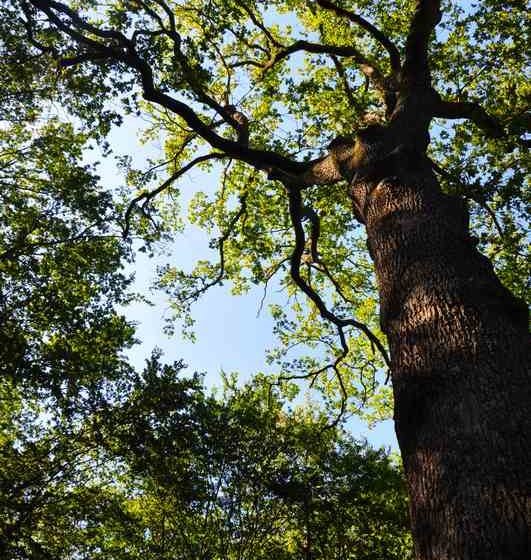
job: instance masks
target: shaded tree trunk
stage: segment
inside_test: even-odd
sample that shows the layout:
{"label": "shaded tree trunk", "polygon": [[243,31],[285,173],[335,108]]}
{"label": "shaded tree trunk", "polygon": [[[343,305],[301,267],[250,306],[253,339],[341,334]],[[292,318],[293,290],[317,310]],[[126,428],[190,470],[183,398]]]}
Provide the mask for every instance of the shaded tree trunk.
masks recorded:
{"label": "shaded tree trunk", "polygon": [[[479,253],[469,233],[467,206],[459,199],[442,193],[423,150],[399,147],[384,159],[375,157],[353,181],[350,188],[356,214],[366,225],[369,249],[375,265],[380,297],[382,327],[389,341],[395,408],[395,424],[410,494],[412,526],[417,560],[522,560],[529,557],[526,507],[531,481],[531,471],[528,420],[531,416],[529,385],[530,349],[527,308],[500,284],[488,259]],[[365,138],[367,153],[378,153],[380,147],[370,135]]]}

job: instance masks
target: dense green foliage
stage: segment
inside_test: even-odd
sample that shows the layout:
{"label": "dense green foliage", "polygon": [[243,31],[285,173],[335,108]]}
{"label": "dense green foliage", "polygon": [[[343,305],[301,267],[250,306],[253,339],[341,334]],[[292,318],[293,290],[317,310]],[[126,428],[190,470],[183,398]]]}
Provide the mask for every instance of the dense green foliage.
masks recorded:
{"label": "dense green foliage", "polygon": [[3,495],[0,505],[0,549],[3,558],[19,559],[134,559],[138,558],[197,559],[277,558],[288,560],[302,558],[353,559],[408,558],[411,543],[408,532],[407,503],[401,475],[384,453],[356,443],[341,430],[326,428],[327,418],[304,407],[286,413],[282,398],[263,381],[238,389],[229,380],[222,395],[207,395],[198,376],[184,377],[181,364],[163,367],[155,356],[140,375],[131,373],[116,392],[92,402],[91,408],[68,417],[56,413],[41,400],[29,401],[9,383],[2,383],[0,486]]}
{"label": "dense green foliage", "polygon": [[[129,113],[142,114],[147,121],[144,138],[164,142],[164,154],[146,171],[130,158],[123,159],[130,193],[118,210],[122,212],[122,225],[128,233],[139,232],[149,243],[178,235],[185,223],[205,229],[220,257],[199,261],[193,270],[181,270],[177,255],[160,268],[158,285],[170,294],[174,311],[189,335],[193,329],[193,303],[211,286],[229,280],[233,293],[244,293],[254,284],[281,288],[289,305],[275,297],[266,299],[275,320],[279,344],[268,357],[282,375],[320,373],[313,384],[336,403],[348,394],[351,411],[367,404],[371,418],[389,415],[391,399],[380,354],[358,328],[347,328],[343,345],[333,324],[321,318],[316,306],[300,295],[289,271],[294,235],[284,186],[219,148],[210,157],[206,137],[214,135],[218,142],[236,140],[255,149],[303,161],[322,152],[334,137],[349,136],[370,123],[386,123],[383,99],[371,76],[376,72],[386,76],[390,69],[389,56],[370,32],[324,7],[327,3],[302,0],[232,1],[134,1],[66,3],[8,0],[2,3],[5,26],[6,73],[11,80],[6,107],[12,112],[20,105],[38,107],[55,98],[80,123],[82,132],[102,141],[111,126]],[[437,163],[445,189],[469,199],[474,233],[508,287],[523,298],[529,298],[526,223],[529,202],[524,175],[529,162],[522,138],[528,126],[525,43],[523,2],[442,2],[443,18],[431,47],[434,87],[448,101],[476,101],[497,119],[505,134],[489,140],[470,122],[439,121],[432,128],[431,156]],[[378,325],[377,296],[362,227],[354,218],[344,184],[305,188],[302,201],[320,220],[317,256],[310,246],[311,222],[305,220],[308,242],[300,272],[336,316],[364,323],[384,343]],[[342,1],[341,5],[373,22],[402,53],[415,1]],[[213,181],[190,196],[188,212],[181,213],[179,181],[191,165],[211,174]],[[234,110],[249,124],[244,135],[227,113]],[[193,109],[196,122],[182,116]],[[72,18],[71,8],[78,11],[82,19]]]}
{"label": "dense green foliage", "polygon": [[2,375],[40,389],[48,388],[58,400],[64,397],[66,406],[73,406],[71,399],[83,388],[89,390],[96,387],[100,380],[111,378],[126,367],[120,360],[118,352],[132,341],[132,330],[112,307],[126,301],[125,290],[129,280],[119,271],[126,256],[125,248],[112,232],[112,200],[109,194],[101,190],[90,167],[79,163],[86,139],[66,124],[51,119],[42,126],[14,123],[0,131],[2,172],[0,186],[2,238],[0,242],[0,304],[2,345],[0,351],[0,370]]}
{"label": "dense green foliage", "polygon": [[[252,285],[280,288],[285,299],[265,298],[275,320],[279,344],[268,356],[281,378],[306,375],[331,407],[343,407],[372,419],[389,416],[391,397],[381,356],[358,328],[346,328],[346,355],[334,327],[298,291],[288,269],[295,239],[284,187],[241,159],[216,151],[210,158],[208,142],[183,118],[160,103],[144,100],[139,71],[119,48],[121,33],[135,40],[135,54],[151,68],[156,89],[193,109],[202,125],[222,138],[247,143],[224,109],[233,106],[248,120],[249,147],[304,161],[323,153],[330,141],[386,119],[382,98],[360,67],[359,57],[342,54],[342,46],[355,47],[384,74],[389,70],[388,56],[371,34],[307,0],[72,1],[65,4],[81,12],[84,41],[60,27],[75,20],[64,14],[53,22],[36,8],[50,2],[0,1],[0,122],[0,554],[8,558],[302,558],[311,549],[316,558],[408,558],[405,501],[399,474],[384,454],[357,444],[339,429],[324,429],[326,418],[303,407],[287,413],[282,397],[261,381],[238,390],[229,381],[221,397],[207,394],[198,376],[183,377],[180,364],[169,368],[154,358],[140,374],[123,357],[134,341],[134,329],[117,309],[132,299],[124,266],[133,259],[131,237],[144,249],[168,251],[168,242],[191,224],[206,231],[220,256],[183,272],[175,255],[160,269],[157,284],[171,296],[173,309],[188,335],[193,329],[193,304],[210,286],[227,281],[234,293],[245,293]],[[444,17],[431,48],[436,89],[448,100],[477,101],[501,122],[505,135],[488,141],[471,123],[437,122],[432,128],[431,156],[438,164],[444,189],[469,199],[474,232],[483,251],[492,259],[502,280],[514,293],[529,299],[526,221],[530,201],[524,178],[529,159],[521,139],[529,125],[524,2],[484,0],[476,2],[443,2]],[[355,221],[345,184],[307,187],[303,203],[320,218],[318,260],[311,246],[311,212],[304,223],[308,239],[300,271],[336,316],[354,318],[369,327],[380,341],[376,291],[362,226]],[[127,188],[122,191],[103,186],[85,154],[97,147],[109,159],[108,133],[127,114],[145,118],[145,141],[163,141],[163,153],[144,170],[133,158],[122,158]],[[340,5],[366,15],[402,50],[414,0],[347,0]],[[195,166],[213,178],[185,198],[189,208],[182,213],[179,183],[189,162],[205,155]],[[326,53],[307,44],[327,45]]]}
{"label": "dense green foliage", "polygon": [[[155,356],[140,374],[129,365],[123,353],[134,341],[134,329],[116,309],[130,301],[130,280],[122,271],[132,255],[127,241],[122,239],[119,193],[102,188],[95,168],[84,155],[103,140],[113,116],[104,112],[88,126],[78,126],[89,115],[103,111],[102,104],[80,104],[73,84],[62,85],[47,74],[46,61],[29,55],[12,18],[3,17],[2,38],[5,95],[2,106],[4,120],[0,134],[1,177],[0,306],[0,368],[0,556],[11,559],[132,558],[301,558],[305,553],[324,558],[406,558],[410,550],[406,501],[401,474],[384,453],[358,444],[338,428],[326,429],[327,417],[303,407],[289,413],[281,396],[264,381],[239,389],[229,380],[221,396],[207,395],[199,376],[184,377],[181,364],[163,366]],[[52,104],[60,101],[80,122],[68,123]],[[142,222],[134,231],[150,243],[150,233]],[[89,99],[91,82],[81,83]]]}

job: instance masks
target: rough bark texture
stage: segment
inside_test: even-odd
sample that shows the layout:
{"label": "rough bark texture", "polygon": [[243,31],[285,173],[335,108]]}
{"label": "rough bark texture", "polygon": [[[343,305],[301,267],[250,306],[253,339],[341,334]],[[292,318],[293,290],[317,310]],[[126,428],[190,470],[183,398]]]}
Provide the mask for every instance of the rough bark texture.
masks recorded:
{"label": "rough bark texture", "polygon": [[369,249],[375,264],[380,294],[382,326],[388,338],[392,362],[396,430],[409,487],[416,558],[420,560],[522,560],[530,557],[527,525],[531,476],[529,421],[531,417],[529,383],[531,349],[526,306],[514,298],[498,281],[488,260],[478,252],[468,229],[468,211],[462,200],[442,194],[426,157],[400,147],[384,158],[375,146],[371,165],[366,165],[366,173],[355,177],[350,188],[356,214],[366,224]]}

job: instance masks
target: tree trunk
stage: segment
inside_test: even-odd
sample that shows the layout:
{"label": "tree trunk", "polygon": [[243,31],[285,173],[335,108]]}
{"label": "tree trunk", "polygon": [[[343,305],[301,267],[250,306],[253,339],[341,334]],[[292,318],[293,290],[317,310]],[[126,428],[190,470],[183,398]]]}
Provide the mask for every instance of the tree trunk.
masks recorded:
{"label": "tree trunk", "polygon": [[392,156],[369,167],[364,177],[356,176],[351,193],[357,214],[366,224],[369,249],[375,265],[380,297],[382,327],[389,341],[395,408],[395,425],[409,488],[416,559],[423,560],[519,560],[530,558],[526,515],[531,472],[528,422],[531,417],[529,388],[530,346],[527,309],[499,283],[488,260],[477,251],[475,241],[469,236],[467,207],[460,199],[443,194],[424,154],[395,150]]}

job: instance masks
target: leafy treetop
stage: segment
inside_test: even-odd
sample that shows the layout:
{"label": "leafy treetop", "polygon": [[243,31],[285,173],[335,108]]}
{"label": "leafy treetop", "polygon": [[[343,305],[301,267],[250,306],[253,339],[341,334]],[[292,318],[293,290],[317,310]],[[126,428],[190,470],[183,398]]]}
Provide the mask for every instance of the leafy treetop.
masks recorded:
{"label": "leafy treetop", "polygon": [[[52,84],[70,114],[75,115],[96,136],[102,136],[120,113],[137,112],[149,116],[146,138],[164,136],[166,154],[147,171],[128,168],[129,185],[136,191],[123,214],[124,235],[137,230],[153,238],[172,233],[179,180],[194,167],[215,173],[220,188],[198,190],[191,199],[188,220],[209,232],[220,259],[198,262],[195,270],[184,272],[170,263],[160,271],[159,283],[173,298],[176,314],[191,324],[190,305],[210,287],[229,279],[236,294],[255,284],[281,286],[291,307],[271,306],[280,345],[269,357],[280,365],[281,377],[305,376],[329,395],[353,396],[352,406],[369,402],[381,413],[391,397],[377,382],[387,360],[383,338],[378,329],[374,283],[361,227],[356,221],[345,189],[355,169],[348,168],[357,131],[392,122],[405,91],[412,96],[420,87],[431,91],[432,140],[427,150],[446,190],[470,200],[473,226],[482,248],[493,259],[504,282],[517,294],[526,296],[525,218],[529,200],[524,187],[526,133],[528,126],[525,39],[520,27],[525,15],[525,3],[484,0],[473,3],[429,0],[367,0],[332,2],[327,0],[209,1],[138,0],[67,2],[47,0],[8,0],[1,7],[26,40],[17,55],[22,61],[21,80],[31,83],[31,64],[46,68],[44,84]],[[294,346],[310,347],[310,353],[293,355]],[[108,107],[119,101],[122,108],[109,112]]]}

